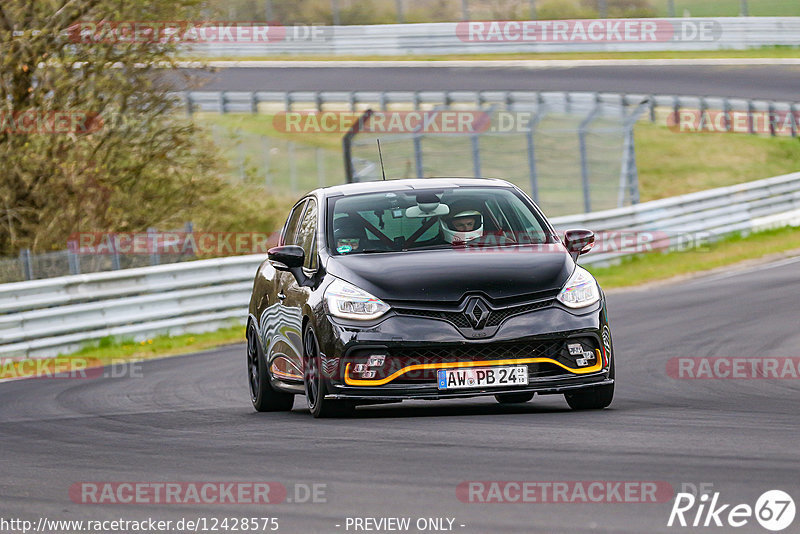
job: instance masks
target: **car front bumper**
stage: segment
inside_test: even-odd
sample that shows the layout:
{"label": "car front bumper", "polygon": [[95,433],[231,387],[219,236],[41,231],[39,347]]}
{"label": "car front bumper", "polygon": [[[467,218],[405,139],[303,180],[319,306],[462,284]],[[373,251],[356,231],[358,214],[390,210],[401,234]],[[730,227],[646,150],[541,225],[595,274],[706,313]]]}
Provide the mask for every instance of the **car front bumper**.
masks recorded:
{"label": "car front bumper", "polygon": [[[326,316],[316,325],[321,349],[322,365],[328,384],[328,398],[378,402],[392,402],[411,399],[430,400],[528,392],[543,394],[557,394],[595,386],[613,384],[613,351],[604,300],[583,310],[570,310],[556,303],[532,312],[510,317],[504,321],[489,339],[467,339],[456,326],[444,320],[391,313],[377,324],[366,326],[350,323],[342,324]],[[468,367],[481,368],[524,365],[528,367],[528,385],[439,390],[436,378],[437,370]],[[584,346],[584,356],[593,356],[579,364],[580,355],[570,354],[569,347],[577,344]],[[382,358],[382,365],[367,366],[371,357]]]}

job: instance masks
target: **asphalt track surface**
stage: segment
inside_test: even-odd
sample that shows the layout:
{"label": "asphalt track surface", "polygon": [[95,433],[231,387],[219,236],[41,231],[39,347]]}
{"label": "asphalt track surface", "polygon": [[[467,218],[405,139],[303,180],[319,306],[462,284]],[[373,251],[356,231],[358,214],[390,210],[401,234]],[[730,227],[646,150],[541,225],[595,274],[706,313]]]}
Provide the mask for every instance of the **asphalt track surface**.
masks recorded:
{"label": "asphalt track surface", "polygon": [[363,67],[284,67],[280,68],[238,67],[221,68],[217,72],[199,75],[205,85],[198,89],[212,91],[308,91],[455,90],[595,91],[641,94],[671,94],[693,96],[717,96],[788,101],[800,100],[800,66],[784,65],[758,66],[695,66],[592,66],[526,69],[503,68]]}
{"label": "asphalt track surface", "polygon": [[[798,444],[799,380],[675,380],[665,373],[667,359],[679,356],[797,356],[800,345],[799,313],[800,257],[777,263],[656,288],[610,294],[609,303],[617,355],[618,394],[611,408],[600,412],[571,412],[561,396],[539,397],[519,407],[502,407],[491,399],[408,403],[360,408],[352,420],[313,420],[301,398],[290,413],[260,414],[253,411],[247,397],[243,345],[203,353],[143,363],[141,378],[15,381],[0,384],[0,449],[2,453],[0,496],[3,517],[83,519],[273,516],[279,518],[280,533],[345,532],[345,517],[454,517],[456,533],[514,532],[730,532],[732,528],[666,528],[671,502],[648,504],[469,504],[457,500],[455,486],[466,480],[572,481],[667,481],[677,490],[684,483],[712,483],[722,502],[754,504],[760,493],[777,487],[800,499],[800,448]],[[326,503],[264,505],[82,505],[69,500],[69,486],[80,481],[209,481],[278,481],[293,489],[295,483],[326,484]],[[766,532],[753,520],[736,532]],[[797,532],[799,518],[784,532]]]}

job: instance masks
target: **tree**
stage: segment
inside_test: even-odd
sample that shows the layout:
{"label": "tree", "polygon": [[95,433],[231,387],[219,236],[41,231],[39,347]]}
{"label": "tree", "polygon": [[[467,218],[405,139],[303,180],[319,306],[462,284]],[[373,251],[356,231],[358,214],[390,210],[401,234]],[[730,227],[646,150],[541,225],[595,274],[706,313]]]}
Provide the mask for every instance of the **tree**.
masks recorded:
{"label": "tree", "polygon": [[193,209],[230,196],[224,181],[220,179],[217,153],[196,125],[176,113],[179,103],[171,98],[163,69],[173,67],[177,42],[145,37],[121,41],[101,30],[84,34],[75,31],[79,23],[91,23],[107,30],[122,21],[165,20],[189,20],[195,0],[3,0],[0,4],[0,198],[0,254],[9,255],[24,247],[36,250],[65,249],[68,236],[77,231],[141,231],[148,226],[186,220]]}

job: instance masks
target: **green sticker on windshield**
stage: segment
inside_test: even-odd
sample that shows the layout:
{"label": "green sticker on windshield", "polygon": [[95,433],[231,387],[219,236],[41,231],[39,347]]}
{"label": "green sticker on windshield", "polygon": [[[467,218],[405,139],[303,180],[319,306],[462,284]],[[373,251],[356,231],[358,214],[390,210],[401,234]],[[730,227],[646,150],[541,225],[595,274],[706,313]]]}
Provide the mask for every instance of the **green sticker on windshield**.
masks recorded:
{"label": "green sticker on windshield", "polygon": [[352,250],[352,246],[348,245],[342,245],[337,248],[337,252],[341,254],[345,254],[351,252]]}

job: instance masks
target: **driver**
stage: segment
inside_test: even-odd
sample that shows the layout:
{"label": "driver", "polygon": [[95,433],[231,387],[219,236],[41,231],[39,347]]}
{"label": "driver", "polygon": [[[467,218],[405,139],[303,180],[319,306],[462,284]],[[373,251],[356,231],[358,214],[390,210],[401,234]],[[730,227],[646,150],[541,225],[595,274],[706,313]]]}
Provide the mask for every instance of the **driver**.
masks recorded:
{"label": "driver", "polygon": [[334,237],[336,244],[336,251],[341,254],[345,254],[357,250],[365,245],[367,239],[365,227],[353,217],[348,215],[348,216],[338,218],[334,220]]}
{"label": "driver", "polygon": [[469,205],[461,203],[453,203],[450,207],[450,214],[444,217],[440,218],[440,223],[442,235],[445,241],[451,244],[467,243],[483,235],[483,217],[480,211]]}

